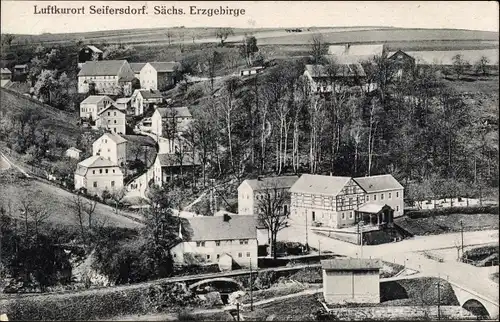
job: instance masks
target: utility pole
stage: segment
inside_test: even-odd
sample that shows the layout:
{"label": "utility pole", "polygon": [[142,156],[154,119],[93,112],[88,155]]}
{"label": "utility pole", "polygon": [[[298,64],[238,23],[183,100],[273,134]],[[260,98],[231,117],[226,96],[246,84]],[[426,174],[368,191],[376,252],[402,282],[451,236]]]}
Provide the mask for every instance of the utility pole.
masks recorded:
{"label": "utility pole", "polygon": [[240,321],[240,305],[241,304],[237,303],[237,321]]}
{"label": "utility pole", "polygon": [[306,250],[307,254],[309,252],[308,239],[308,224],[307,211],[305,215],[306,217],[306,222],[305,220],[306,226],[305,225],[306,232],[305,230],[306,236],[305,236],[306,238]]}
{"label": "utility pole", "polygon": [[250,260],[250,298],[250,310],[253,311],[253,290],[252,273],[252,267],[251,258]]}
{"label": "utility pole", "polygon": [[463,257],[464,251],[464,243],[463,228],[463,222],[464,221],[460,220],[461,230],[461,252]]}
{"label": "utility pole", "polygon": [[438,278],[437,291],[438,301],[437,306],[437,310],[438,320],[440,320],[440,290],[440,275]]}
{"label": "utility pole", "polygon": [[321,241],[318,241],[318,248],[319,256],[319,260],[321,260]]}

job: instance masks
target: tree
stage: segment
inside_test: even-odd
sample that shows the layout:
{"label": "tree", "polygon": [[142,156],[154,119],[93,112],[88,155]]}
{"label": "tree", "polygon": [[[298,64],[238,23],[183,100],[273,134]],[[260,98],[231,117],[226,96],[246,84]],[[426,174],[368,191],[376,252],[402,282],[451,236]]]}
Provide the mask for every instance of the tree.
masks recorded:
{"label": "tree", "polygon": [[1,37],[1,41],[2,45],[6,45],[10,47],[12,43],[12,42],[15,38],[15,35],[11,34],[2,34]]}
{"label": "tree", "polygon": [[321,64],[323,61],[323,56],[327,53],[328,49],[323,39],[323,38],[322,34],[318,33],[312,35],[310,43],[310,53],[312,57],[313,61],[313,64]]}
{"label": "tree", "polygon": [[290,198],[290,193],[285,189],[280,188],[278,184],[275,180],[271,180],[259,193],[259,198],[257,198],[257,207],[259,223],[264,225],[268,229],[271,239],[270,237],[271,254],[275,260],[277,256],[277,233],[288,226],[288,201]]}
{"label": "tree", "polygon": [[225,80],[223,89],[223,93],[219,102],[219,105],[221,109],[226,129],[228,140],[228,145],[229,157],[232,170],[234,171],[233,142],[232,136],[233,120],[233,113],[236,107],[236,103],[234,101],[234,96],[237,89],[239,85],[239,78],[235,77],[231,77]]}
{"label": "tree", "polygon": [[476,72],[481,73],[482,73],[483,76],[486,76],[488,73],[488,65],[490,62],[490,60],[485,56],[481,56],[481,58],[477,61],[475,65],[476,69]]}
{"label": "tree", "polygon": [[255,53],[258,52],[257,41],[257,39],[253,36],[246,35],[244,36],[242,45],[240,46],[240,50],[241,56],[245,58],[247,66],[252,66]]}
{"label": "tree", "polygon": [[377,129],[377,126],[379,121],[378,114],[381,109],[380,103],[377,99],[372,99],[369,109],[368,133],[368,170],[367,175],[370,176],[371,174],[372,165],[374,152],[374,147]]}
{"label": "tree", "polygon": [[25,236],[27,237],[31,235],[31,226],[33,229],[33,234],[38,241],[40,234],[39,228],[50,216],[50,212],[45,209],[35,198],[36,194],[35,192],[35,196],[32,194],[26,194],[22,199],[20,203],[21,205],[20,209],[23,220],[25,227]]}
{"label": "tree", "polygon": [[457,76],[457,79],[461,79],[460,78],[464,73],[466,70],[470,65],[468,61],[464,60],[462,55],[460,54],[456,54],[458,55],[453,56],[452,60],[453,64],[453,68]]}
{"label": "tree", "polygon": [[168,40],[168,44],[171,45],[172,39],[174,36],[174,32],[172,30],[168,29],[166,33],[167,38]]}
{"label": "tree", "polygon": [[98,202],[88,200],[79,194],[77,194],[67,200],[67,204],[69,208],[73,211],[73,215],[77,221],[80,231],[81,238],[84,245],[89,246],[91,241],[90,239],[92,231],[97,225],[99,223],[94,216],[95,210]]}
{"label": "tree", "polygon": [[220,44],[223,48],[224,44],[224,43],[230,35],[234,35],[234,30],[231,28],[218,28],[216,31],[216,35],[215,33],[216,38],[220,39]]}
{"label": "tree", "polygon": [[115,213],[118,213],[118,205],[126,195],[126,189],[124,188],[120,188],[122,189],[113,189],[110,193],[110,198],[114,201],[115,205]]}
{"label": "tree", "polygon": [[57,75],[56,77],[57,72],[54,70],[42,70],[34,86],[34,92],[37,97],[39,97],[42,101],[47,102],[51,104],[53,97],[54,93],[58,86]]}
{"label": "tree", "polygon": [[216,74],[217,69],[220,65],[222,61],[220,53],[214,50],[208,55],[208,56],[205,63],[206,67],[210,81],[211,94],[214,90],[214,85]]}

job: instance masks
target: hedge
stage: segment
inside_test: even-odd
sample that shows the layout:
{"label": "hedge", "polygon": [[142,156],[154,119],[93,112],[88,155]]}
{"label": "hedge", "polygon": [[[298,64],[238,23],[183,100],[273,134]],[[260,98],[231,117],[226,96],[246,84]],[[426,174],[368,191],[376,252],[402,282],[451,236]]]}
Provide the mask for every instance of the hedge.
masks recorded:
{"label": "hedge", "polygon": [[499,210],[498,205],[490,205],[486,206],[482,206],[460,207],[451,207],[431,209],[419,210],[411,210],[405,213],[406,216],[412,219],[425,218],[437,216],[445,216],[455,214],[497,214],[498,216]]}
{"label": "hedge", "polygon": [[172,311],[196,302],[196,297],[190,293],[182,283],[164,284],[146,284],[139,287],[111,289],[107,292],[85,291],[77,294],[36,296],[0,300],[0,312],[7,314],[9,320],[88,320],[105,319],[125,315],[145,314],[168,310]]}

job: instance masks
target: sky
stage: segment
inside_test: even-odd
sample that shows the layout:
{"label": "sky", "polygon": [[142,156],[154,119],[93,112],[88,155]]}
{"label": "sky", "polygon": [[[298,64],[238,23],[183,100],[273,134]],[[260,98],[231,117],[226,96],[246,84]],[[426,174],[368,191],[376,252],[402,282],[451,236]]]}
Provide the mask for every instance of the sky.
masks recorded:
{"label": "sky", "polygon": [[[90,31],[145,28],[161,28],[177,26],[194,27],[225,27],[242,28],[255,27],[259,28],[296,27],[375,26],[388,26],[410,28],[442,28],[499,31],[499,4],[495,1],[348,1],[343,2],[331,1],[203,1],[56,1],[39,1],[1,0],[1,33],[29,34],[86,32]],[[161,6],[181,8],[188,13],[191,5],[200,8],[217,8],[221,6],[245,10],[245,14],[237,17],[232,16],[176,15],[155,15],[153,7]],[[107,5],[114,8],[124,8],[128,6],[139,8],[146,4],[148,15],[93,15],[89,13],[91,5],[98,7]],[[37,8],[49,6],[77,8],[85,7],[85,15],[51,15],[35,14],[35,4]]]}

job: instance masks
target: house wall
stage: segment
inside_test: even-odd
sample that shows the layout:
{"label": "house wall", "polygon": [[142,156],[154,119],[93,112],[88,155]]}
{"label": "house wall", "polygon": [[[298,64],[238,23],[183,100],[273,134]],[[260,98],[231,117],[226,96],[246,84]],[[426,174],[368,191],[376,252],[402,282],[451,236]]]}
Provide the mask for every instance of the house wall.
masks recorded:
{"label": "house wall", "polygon": [[141,70],[139,79],[141,84],[141,88],[146,89],[152,89],[157,90],[158,88],[158,76],[156,71],[151,64],[147,63]]}
{"label": "house wall", "polygon": [[154,183],[160,187],[161,187],[163,183],[162,178],[162,170],[159,159],[157,156],[156,159],[154,163]]}
{"label": "house wall", "polygon": [[152,123],[151,128],[151,132],[161,137],[162,135],[162,127],[163,121],[162,123],[162,118],[159,112],[156,110],[153,114],[151,118]]}
{"label": "house wall", "polygon": [[126,130],[126,118],[124,113],[116,109],[110,109],[100,114],[100,115],[96,122],[96,127],[107,129],[114,133],[125,134]]}
{"label": "house wall", "polygon": [[93,155],[99,155],[119,165],[125,164],[126,160],[126,142],[117,145],[114,141],[104,136],[95,141],[92,146],[93,148]]}
{"label": "house wall", "polygon": [[99,102],[95,104],[91,104],[87,103],[80,104],[80,118],[89,118],[89,116],[91,116],[93,121],[97,119],[97,114],[101,111],[107,106],[113,102],[114,101],[109,98],[105,97]]}
{"label": "house wall", "polygon": [[380,303],[380,293],[379,270],[345,270],[340,271],[334,270],[323,270],[323,292],[324,298],[327,303],[334,304],[350,302],[351,303]]}
{"label": "house wall", "polygon": [[[119,94],[120,86],[118,82],[119,76],[117,75],[110,75],[106,76],[78,76],[78,93],[88,93],[89,89],[88,83],[93,82],[95,83],[95,87],[98,93],[105,94],[112,94],[110,95]],[[87,84],[84,83],[86,80]]]}
{"label": "house wall", "polygon": [[243,182],[238,188],[238,214],[243,215],[253,215],[254,213],[254,196],[253,191],[250,185],[245,182]]}
{"label": "house wall", "polygon": [[79,161],[80,157],[80,152],[74,151],[76,150],[67,150],[65,154],[68,157],[76,159],[78,159]]}
{"label": "house wall", "polygon": [[391,207],[394,211],[394,217],[398,217],[403,215],[404,203],[404,189],[397,189],[393,190],[390,190],[375,192],[367,194],[366,199],[366,203],[372,203],[382,205],[387,205]]}
{"label": "house wall", "polygon": [[206,261],[210,263],[218,263],[219,258],[225,253],[231,255],[234,261],[242,267],[249,267],[251,262],[252,267],[258,268],[257,243],[257,239],[246,239],[247,244],[241,244],[239,239],[235,240],[205,241],[204,247],[196,242],[184,242],[172,248],[171,251],[174,261],[178,263],[184,263],[184,254],[188,253],[199,254],[203,255]]}
{"label": "house wall", "polygon": [[74,182],[75,190],[77,190],[81,188],[86,188],[87,186],[87,178],[83,176],[75,174],[74,177]]}
{"label": "house wall", "polygon": [[[109,167],[89,168],[86,175],[86,186],[84,186],[89,194],[96,194],[100,195],[106,188],[109,192],[123,188],[123,174],[120,169],[121,168],[117,167]],[[77,179],[75,175],[75,183]]]}

